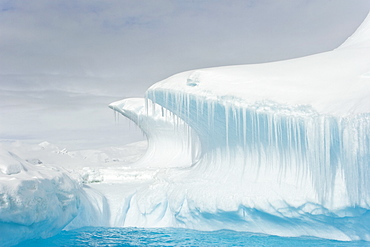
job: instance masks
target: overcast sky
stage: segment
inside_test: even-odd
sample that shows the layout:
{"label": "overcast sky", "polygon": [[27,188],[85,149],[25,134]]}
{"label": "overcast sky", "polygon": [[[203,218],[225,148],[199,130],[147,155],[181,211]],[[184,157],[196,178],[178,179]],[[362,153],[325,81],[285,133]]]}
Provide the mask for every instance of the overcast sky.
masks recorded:
{"label": "overcast sky", "polygon": [[370,10],[370,0],[197,0],[130,0],[113,1],[81,0],[34,0],[30,1],[0,0],[0,140],[11,140],[48,141],[70,149],[90,148],[123,145],[143,138],[139,131],[121,117],[119,125],[115,123],[113,112],[106,106],[111,102],[129,97],[142,97],[149,86],[173,74],[190,69],[229,65],[266,62],[297,57],[334,49],[355,31]]}

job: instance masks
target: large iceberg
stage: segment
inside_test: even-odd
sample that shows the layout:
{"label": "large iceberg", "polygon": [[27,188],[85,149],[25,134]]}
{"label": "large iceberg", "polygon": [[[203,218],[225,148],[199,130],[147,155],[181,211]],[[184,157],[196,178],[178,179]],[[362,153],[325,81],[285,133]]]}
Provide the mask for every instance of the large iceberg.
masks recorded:
{"label": "large iceberg", "polygon": [[370,239],[370,24],[370,14],[353,35],[335,50],[301,58],[269,63],[202,69],[180,73],[155,84],[147,90],[145,99],[127,99],[112,103],[110,107],[136,123],[147,136],[149,144],[147,152],[136,166],[158,169],[151,182],[139,187],[126,198],[117,224],[121,226],[154,227],[184,227],[204,230],[231,229],[287,236],[300,236],[305,235],[343,240]]}

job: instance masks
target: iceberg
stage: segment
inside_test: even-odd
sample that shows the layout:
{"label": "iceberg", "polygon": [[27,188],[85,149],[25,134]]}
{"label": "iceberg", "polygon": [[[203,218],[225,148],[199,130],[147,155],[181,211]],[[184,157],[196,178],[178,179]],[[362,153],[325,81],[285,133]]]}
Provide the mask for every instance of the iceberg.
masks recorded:
{"label": "iceberg", "polygon": [[55,169],[47,167],[41,164],[33,165],[19,157],[15,154],[6,150],[2,145],[0,151],[0,219],[0,245],[5,246],[18,243],[20,241],[36,237],[48,237],[59,232],[65,226],[77,215],[80,202],[78,198],[78,185],[64,173]]}
{"label": "iceberg", "polygon": [[152,227],[180,227],[204,230],[230,229],[286,236],[311,236],[342,240],[370,240],[370,43],[370,14],[356,32],[335,50],[300,58],[270,63],[233,66],[193,70],[174,75],[151,86],[143,99],[127,99],[112,103],[110,107],[131,120],[141,129],[148,139],[148,148],[146,154],[133,167],[157,169],[151,181],[137,188],[124,199],[117,226]]}
{"label": "iceberg", "polygon": [[135,123],[147,138],[148,143],[137,143],[123,147],[92,150],[69,151],[45,142],[35,145],[0,143],[0,246],[10,246],[27,239],[52,236],[63,230],[70,230],[86,226],[142,227],[171,227],[204,230],[226,229],[283,236],[308,236],[341,240],[370,240],[370,26],[370,13],[358,30],[335,50],[305,57],[277,62],[193,70],[177,74],[153,85],[146,91],[145,98],[130,98],[111,103],[109,107]]}
{"label": "iceberg", "polygon": [[101,226],[108,225],[109,219],[109,210],[105,198],[102,194],[79,182],[76,175],[70,173],[64,167],[58,166],[53,162],[61,162],[72,161],[67,157],[68,153],[65,149],[61,150],[49,143],[44,142],[34,146],[27,146],[21,143],[0,143],[0,246],[11,246],[28,239],[50,237],[58,233],[64,228],[69,229],[85,226]]}

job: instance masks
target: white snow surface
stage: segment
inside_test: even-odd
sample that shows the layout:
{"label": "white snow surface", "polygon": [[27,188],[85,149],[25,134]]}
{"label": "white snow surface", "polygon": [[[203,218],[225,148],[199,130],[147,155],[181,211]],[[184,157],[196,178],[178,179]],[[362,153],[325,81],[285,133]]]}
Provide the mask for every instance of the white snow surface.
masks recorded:
{"label": "white snow surface", "polygon": [[64,229],[68,230],[84,226],[179,227],[206,230],[228,229],[284,236],[310,236],[342,240],[370,240],[370,24],[370,14],[353,36],[336,50],[301,58],[271,63],[203,69],[180,73],[155,84],[147,90],[145,99],[126,99],[110,104],[112,109],[133,121],[147,137],[149,143],[137,143],[126,146],[97,150],[69,151],[45,142],[35,145],[16,143],[2,143],[0,149],[0,245],[8,246],[29,238],[48,237]]}

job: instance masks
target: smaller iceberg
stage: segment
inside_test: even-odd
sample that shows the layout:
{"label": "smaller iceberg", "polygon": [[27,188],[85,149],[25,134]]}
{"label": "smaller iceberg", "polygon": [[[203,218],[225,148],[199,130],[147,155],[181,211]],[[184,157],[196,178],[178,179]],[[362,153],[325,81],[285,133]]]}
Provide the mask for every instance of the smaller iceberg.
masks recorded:
{"label": "smaller iceberg", "polygon": [[[106,210],[107,206],[102,195],[84,186],[63,168],[58,168],[54,165],[44,164],[40,158],[34,156],[34,153],[44,153],[45,157],[60,156],[64,156],[66,151],[60,152],[58,148],[45,142],[35,147],[29,149],[19,144],[0,144],[0,246],[10,246],[28,239],[50,237],[58,233],[68,225],[68,229],[84,226],[92,226],[96,225],[103,226],[108,224],[109,218],[109,211]],[[25,158],[18,156],[23,154]]]}
{"label": "smaller iceberg", "polygon": [[55,169],[47,167],[43,165],[33,165],[22,159],[13,153],[7,151],[1,147],[0,152],[0,165],[1,169],[0,173],[1,177],[0,184],[0,243],[5,246],[17,243],[30,238],[47,237],[51,236],[57,233],[73,220],[78,213],[80,205],[78,185],[64,173]]}

